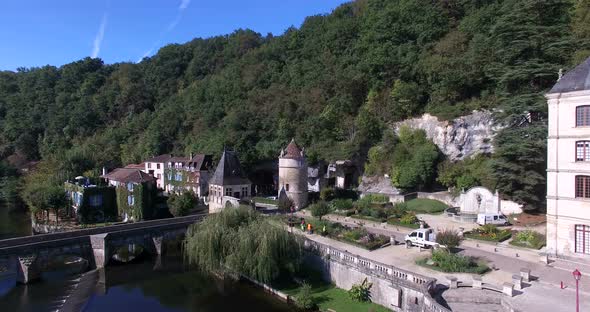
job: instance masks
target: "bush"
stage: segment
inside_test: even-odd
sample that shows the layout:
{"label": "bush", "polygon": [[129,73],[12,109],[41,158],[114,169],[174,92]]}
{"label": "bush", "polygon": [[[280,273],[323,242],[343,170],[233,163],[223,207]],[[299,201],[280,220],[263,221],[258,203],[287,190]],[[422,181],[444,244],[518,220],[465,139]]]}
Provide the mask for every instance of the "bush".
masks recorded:
{"label": "bush", "polygon": [[512,245],[522,247],[535,249],[539,249],[546,245],[546,236],[535,231],[529,230],[524,230],[517,233],[514,238],[510,243]]}
{"label": "bush", "polygon": [[395,217],[400,218],[405,214],[407,213],[407,203],[403,202],[399,202],[401,203],[395,203],[391,209],[390,211],[390,215]]}
{"label": "bush", "polygon": [[319,218],[321,220],[322,217],[326,215],[330,212],[330,208],[326,202],[324,201],[319,201],[311,206],[311,208],[310,208],[312,216]]}
{"label": "bush", "polygon": [[180,194],[182,195],[172,194],[170,195],[167,201],[168,207],[171,214],[176,217],[189,215],[187,214],[196,206],[197,200],[193,193],[187,191]]}
{"label": "bush", "polygon": [[335,197],[335,190],[332,188],[325,188],[321,190],[320,195],[320,199],[324,201],[330,201],[334,199]]}
{"label": "bush", "polygon": [[486,264],[476,262],[474,258],[451,253],[443,250],[432,251],[431,261],[435,264],[431,265],[428,264],[428,259],[421,259],[415,262],[420,265],[429,267],[436,270],[449,273],[453,272],[456,273],[473,273],[482,274],[488,271],[489,269]]}
{"label": "bush", "polygon": [[407,224],[419,224],[419,220],[415,214],[413,213],[405,213],[399,220],[400,223]]}
{"label": "bush", "polygon": [[372,287],[372,283],[368,281],[366,277],[362,282],[361,284],[354,284],[348,292],[350,298],[355,301],[360,302],[365,302],[370,301],[371,297],[370,290]]}
{"label": "bush", "polygon": [[445,246],[450,250],[459,246],[463,238],[461,237],[457,231],[448,229],[441,232],[436,235],[436,242],[441,245]]}
{"label": "bush", "polygon": [[379,194],[366,194],[359,200],[363,200],[366,201],[370,203],[375,203],[384,204],[389,202],[389,198],[387,196]]}
{"label": "bush", "polygon": [[296,299],[296,303],[299,308],[305,311],[314,310],[316,307],[312,294],[312,287],[308,283],[304,283],[301,288],[300,292],[297,294]]}
{"label": "bush", "polygon": [[334,199],[334,200],[330,202],[330,205],[333,210],[338,210],[343,211],[350,210],[354,207],[353,200],[351,199]]}

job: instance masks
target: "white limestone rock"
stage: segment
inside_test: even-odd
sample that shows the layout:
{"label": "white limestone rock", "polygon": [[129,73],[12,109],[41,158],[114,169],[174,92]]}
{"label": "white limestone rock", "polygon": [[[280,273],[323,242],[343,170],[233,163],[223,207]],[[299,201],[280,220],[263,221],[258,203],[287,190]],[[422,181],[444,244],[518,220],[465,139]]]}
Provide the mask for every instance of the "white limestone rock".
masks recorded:
{"label": "white limestone rock", "polygon": [[429,114],[425,114],[420,118],[408,119],[394,124],[394,129],[397,134],[401,126],[405,125],[413,129],[424,129],[428,138],[432,140],[447,157],[452,160],[459,160],[479,154],[484,153],[494,153],[493,140],[496,133],[504,127],[496,124],[490,111],[474,111],[472,114],[460,117],[450,121],[439,121],[438,118]]}

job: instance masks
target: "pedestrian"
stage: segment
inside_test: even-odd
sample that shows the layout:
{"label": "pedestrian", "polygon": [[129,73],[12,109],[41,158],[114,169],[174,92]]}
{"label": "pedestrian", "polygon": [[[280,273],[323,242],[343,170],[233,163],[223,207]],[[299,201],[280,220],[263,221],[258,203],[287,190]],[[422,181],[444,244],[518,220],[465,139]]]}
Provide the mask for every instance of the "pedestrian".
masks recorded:
{"label": "pedestrian", "polygon": [[326,232],[326,225],[324,224],[322,230],[322,232],[325,236]]}
{"label": "pedestrian", "polygon": [[312,227],[311,223],[308,223],[307,225],[308,233],[311,234],[312,234]]}

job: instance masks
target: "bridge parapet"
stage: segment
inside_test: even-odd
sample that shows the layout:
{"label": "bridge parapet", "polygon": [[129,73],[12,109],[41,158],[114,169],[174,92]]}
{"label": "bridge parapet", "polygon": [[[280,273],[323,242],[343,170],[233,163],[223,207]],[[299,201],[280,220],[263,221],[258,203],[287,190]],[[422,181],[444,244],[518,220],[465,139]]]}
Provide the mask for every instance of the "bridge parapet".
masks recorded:
{"label": "bridge parapet", "polygon": [[112,226],[61,233],[48,234],[0,241],[0,264],[6,267],[0,267],[0,272],[9,269],[11,263],[16,263],[18,281],[25,284],[38,278],[40,270],[44,268],[48,262],[58,256],[73,255],[89,260],[91,267],[98,268],[106,266],[117,248],[129,244],[139,244],[149,253],[153,255],[161,254],[166,241],[174,240],[185,234],[188,226],[202,219],[205,215],[193,215],[187,217],[141,222],[130,224]]}

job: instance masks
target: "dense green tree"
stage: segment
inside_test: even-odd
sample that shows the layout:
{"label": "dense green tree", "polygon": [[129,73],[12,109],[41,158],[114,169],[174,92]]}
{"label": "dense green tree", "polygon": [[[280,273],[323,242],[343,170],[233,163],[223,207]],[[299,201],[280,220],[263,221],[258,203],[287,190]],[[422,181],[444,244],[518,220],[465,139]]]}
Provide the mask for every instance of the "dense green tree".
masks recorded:
{"label": "dense green tree", "polygon": [[186,191],[181,194],[171,194],[168,199],[167,202],[170,213],[175,217],[188,215],[190,211],[196,206],[197,200],[194,194],[190,192]]}
{"label": "dense green tree", "polygon": [[247,276],[261,282],[267,283],[276,279],[280,274],[293,273],[298,269],[302,254],[302,246],[297,237],[285,231],[279,223],[275,224],[268,218],[262,216],[248,207],[227,208],[216,214],[211,215],[202,221],[191,226],[188,230],[184,244],[184,249],[187,261],[203,271],[226,271]]}
{"label": "dense green tree", "polygon": [[[469,113],[475,109],[490,109],[497,113],[497,121],[513,129],[500,132],[495,144],[498,151],[521,148],[515,154],[531,152],[524,147],[505,147],[516,127],[522,136],[533,136],[546,118],[546,102],[542,95],[555,83],[559,69],[567,70],[590,55],[588,32],[589,0],[494,0],[488,1],[359,0],[341,5],[330,14],[307,17],[299,29],[292,27],[279,36],[264,36],[250,30],[239,29],[230,34],[164,46],[155,55],[137,63],[104,64],[100,59],[86,58],[60,67],[20,68],[15,72],[0,71],[0,160],[16,154],[51,165],[57,173],[45,175],[53,183],[62,183],[65,177],[92,169],[112,168],[161,153],[203,152],[218,155],[225,145],[238,150],[245,169],[258,162],[274,159],[283,142],[295,136],[317,160],[350,159],[361,162],[369,156],[368,171],[378,174],[391,173],[392,161],[380,167],[375,160],[386,157],[388,150],[369,149],[381,140],[380,130],[387,129],[392,122],[426,112],[447,120]],[[424,147],[424,154],[408,163],[408,172],[396,171],[395,177],[406,186],[427,184],[433,172],[419,167],[433,159],[434,149]],[[526,165],[501,163],[509,158],[498,155],[493,172],[509,165],[516,166],[515,171],[528,172]],[[529,200],[534,199],[531,188],[520,195],[505,191],[507,196]],[[466,185],[474,182],[465,176],[461,181]],[[33,180],[26,178],[22,190]],[[406,161],[407,154],[396,158]]]}

